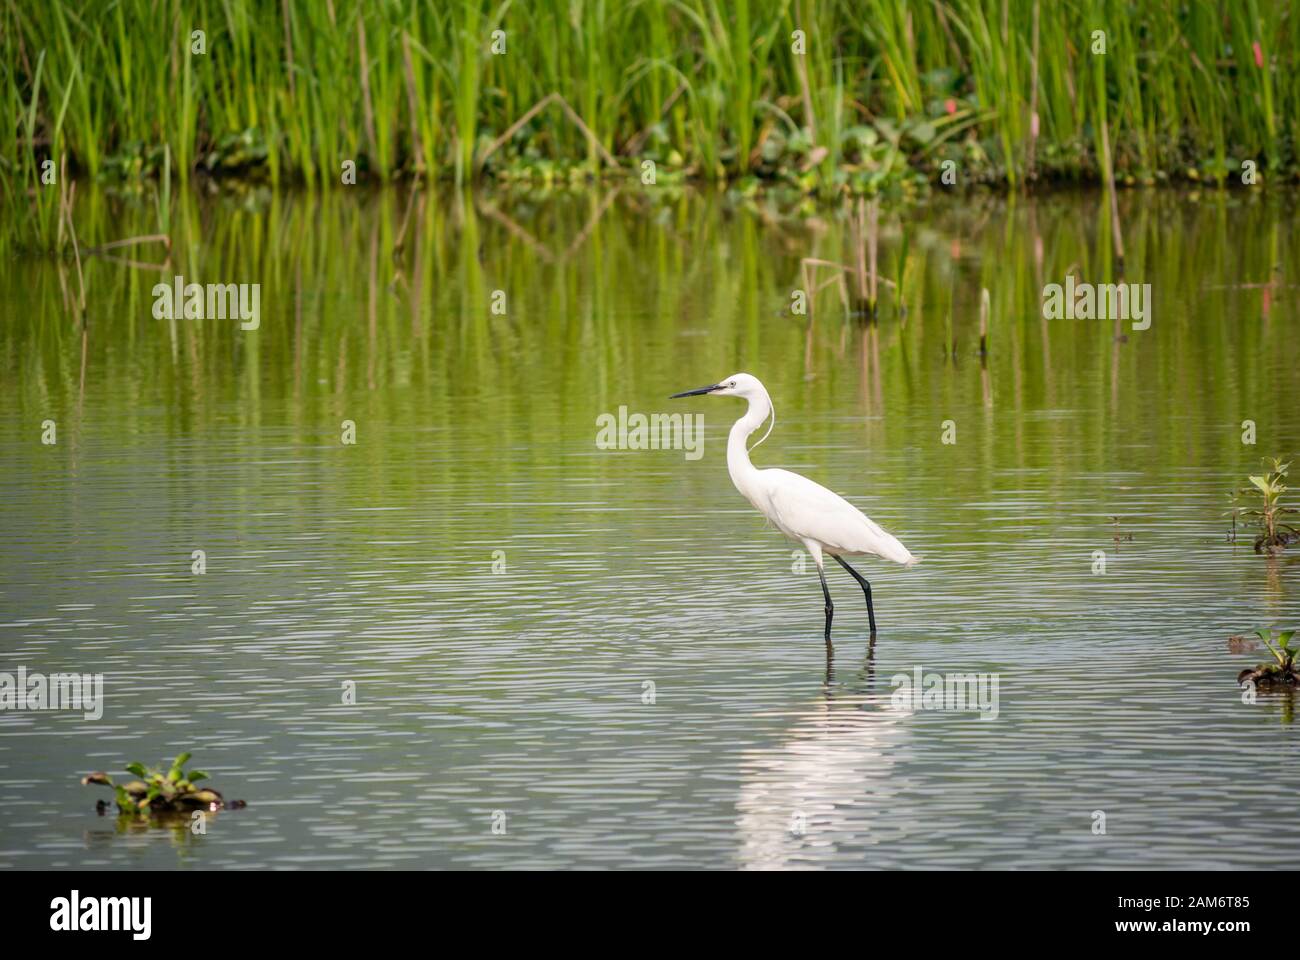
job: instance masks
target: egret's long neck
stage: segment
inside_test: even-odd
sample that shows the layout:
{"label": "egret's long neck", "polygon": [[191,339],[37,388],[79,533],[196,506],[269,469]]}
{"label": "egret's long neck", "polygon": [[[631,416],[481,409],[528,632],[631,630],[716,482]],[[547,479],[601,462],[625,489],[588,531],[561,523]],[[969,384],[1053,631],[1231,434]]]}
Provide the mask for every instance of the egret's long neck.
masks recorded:
{"label": "egret's long neck", "polygon": [[751,462],[747,447],[747,439],[766,419],[770,411],[770,403],[765,396],[749,397],[748,411],[731,428],[728,441],[727,458],[729,473],[733,483],[742,494],[749,498],[752,481],[758,472]]}

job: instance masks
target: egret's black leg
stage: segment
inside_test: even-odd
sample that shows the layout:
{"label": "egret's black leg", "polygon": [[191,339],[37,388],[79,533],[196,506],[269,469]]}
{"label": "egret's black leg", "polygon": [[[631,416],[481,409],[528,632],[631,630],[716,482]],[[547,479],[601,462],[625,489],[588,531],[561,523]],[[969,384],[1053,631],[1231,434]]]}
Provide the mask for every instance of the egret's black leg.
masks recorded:
{"label": "egret's black leg", "polygon": [[870,631],[873,636],[877,631],[872,601],[871,588],[869,582],[839,556],[834,556],[835,560],[848,572],[853,576],[864,590],[869,616]]}
{"label": "egret's black leg", "polygon": [[825,641],[829,649],[831,643],[831,628],[833,613],[833,605],[822,567],[819,565],[818,572],[825,599]]}

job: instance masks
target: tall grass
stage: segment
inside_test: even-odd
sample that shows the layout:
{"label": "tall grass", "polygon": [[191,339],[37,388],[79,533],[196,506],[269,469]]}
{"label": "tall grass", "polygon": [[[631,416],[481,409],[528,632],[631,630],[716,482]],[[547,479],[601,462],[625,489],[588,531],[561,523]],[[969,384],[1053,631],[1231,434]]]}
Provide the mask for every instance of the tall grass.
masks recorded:
{"label": "tall grass", "polygon": [[[770,174],[773,139],[813,146],[800,155],[812,189],[840,190],[849,141],[880,134],[896,151],[869,163],[929,169],[941,158],[958,159],[971,177],[1012,183],[1043,176],[1150,181],[1189,173],[1224,181],[1248,158],[1272,176],[1295,173],[1300,120],[1300,3],[1295,0],[548,0],[381,0],[116,0],[110,3],[0,0],[0,157],[8,200],[33,196],[39,161],[59,151],[77,174],[157,175],[165,147],[181,178],[196,170],[253,172],[274,181],[337,182],[344,160],[379,179],[413,175],[466,181],[519,166],[597,168],[610,152],[634,169],[644,157],[707,180]],[[517,130],[485,167],[485,148],[547,95],[558,98]],[[1106,54],[1091,52],[1096,30],[1105,31]],[[191,52],[195,30],[204,31],[205,53]],[[505,53],[491,49],[495,30],[505,32]],[[794,52],[793,31],[806,34],[805,52]]]}

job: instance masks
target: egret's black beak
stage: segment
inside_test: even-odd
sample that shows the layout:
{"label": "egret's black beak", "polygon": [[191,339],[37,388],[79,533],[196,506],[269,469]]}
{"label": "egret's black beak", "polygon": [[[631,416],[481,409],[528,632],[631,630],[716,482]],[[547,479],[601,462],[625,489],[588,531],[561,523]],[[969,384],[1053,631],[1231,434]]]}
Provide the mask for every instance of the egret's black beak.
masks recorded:
{"label": "egret's black beak", "polygon": [[672,399],[698,395],[707,394],[721,388],[723,384],[715,384],[675,394],[669,398]]}

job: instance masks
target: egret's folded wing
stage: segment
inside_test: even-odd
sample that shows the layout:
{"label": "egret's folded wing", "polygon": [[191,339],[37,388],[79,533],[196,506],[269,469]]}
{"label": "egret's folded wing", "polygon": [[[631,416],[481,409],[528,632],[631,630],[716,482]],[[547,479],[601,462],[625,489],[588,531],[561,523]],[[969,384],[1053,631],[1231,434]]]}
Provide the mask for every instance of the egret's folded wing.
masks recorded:
{"label": "egret's folded wing", "polygon": [[835,552],[858,554],[874,554],[899,563],[911,563],[913,558],[903,544],[838,494],[798,474],[782,470],[764,470],[769,502],[777,525],[789,535],[799,538],[811,538]]}

